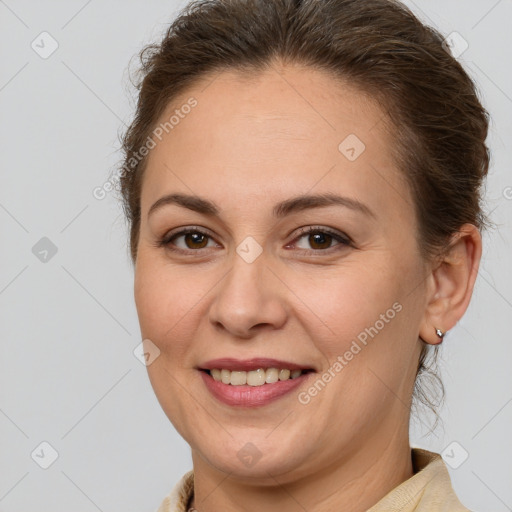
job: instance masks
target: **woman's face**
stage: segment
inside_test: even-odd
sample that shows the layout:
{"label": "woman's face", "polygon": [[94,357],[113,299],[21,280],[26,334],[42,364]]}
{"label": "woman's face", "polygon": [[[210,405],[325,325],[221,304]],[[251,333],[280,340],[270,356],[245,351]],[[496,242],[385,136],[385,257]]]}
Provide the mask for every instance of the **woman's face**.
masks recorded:
{"label": "woman's face", "polygon": [[[282,474],[281,482],[313,473],[350,457],[368,457],[391,440],[408,435],[409,402],[420,350],[419,331],[426,304],[424,264],[416,244],[417,227],[412,198],[390,153],[398,142],[385,128],[384,111],[359,92],[316,70],[287,66],[250,78],[230,72],[210,76],[175,100],[159,121],[173,121],[154,138],[142,187],[140,234],[135,274],[135,297],[143,339],[149,339],[157,356],[148,367],[149,378],[164,412],[193,449],[194,461],[237,475],[264,479]],[[309,370],[296,379],[279,380],[279,372],[256,369]],[[216,381],[204,368],[224,369],[221,375],[230,384]],[[149,212],[157,200],[176,193],[183,199],[162,201]],[[247,377],[252,385],[236,386]]]}

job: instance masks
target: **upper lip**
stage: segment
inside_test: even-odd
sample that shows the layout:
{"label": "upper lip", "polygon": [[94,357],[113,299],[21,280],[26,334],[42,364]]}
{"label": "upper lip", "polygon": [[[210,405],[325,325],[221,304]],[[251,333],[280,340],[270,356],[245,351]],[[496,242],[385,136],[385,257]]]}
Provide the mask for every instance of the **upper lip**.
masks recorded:
{"label": "upper lip", "polygon": [[247,371],[256,370],[262,368],[266,369],[271,368],[295,370],[313,370],[310,366],[300,364],[271,358],[255,358],[242,360],[234,358],[219,358],[217,359],[210,360],[199,365],[198,368],[202,370],[221,369],[226,369],[232,371],[240,370],[241,371]]}

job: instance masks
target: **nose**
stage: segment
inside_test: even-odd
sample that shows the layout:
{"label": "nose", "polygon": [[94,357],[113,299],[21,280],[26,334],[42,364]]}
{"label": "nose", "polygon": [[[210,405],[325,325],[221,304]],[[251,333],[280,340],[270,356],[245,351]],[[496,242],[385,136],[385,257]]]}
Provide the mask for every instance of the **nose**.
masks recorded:
{"label": "nose", "polygon": [[286,305],[285,288],[281,281],[275,276],[275,272],[269,269],[263,255],[251,263],[247,263],[235,253],[232,268],[215,288],[216,292],[209,311],[209,319],[216,329],[224,330],[236,338],[250,339],[260,331],[279,329],[286,323],[288,312]]}

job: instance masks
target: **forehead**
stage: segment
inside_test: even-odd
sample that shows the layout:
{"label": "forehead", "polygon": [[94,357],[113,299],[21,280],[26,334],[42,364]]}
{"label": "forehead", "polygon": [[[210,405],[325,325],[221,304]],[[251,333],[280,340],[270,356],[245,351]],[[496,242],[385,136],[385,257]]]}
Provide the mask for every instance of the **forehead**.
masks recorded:
{"label": "forehead", "polygon": [[[248,75],[235,71],[224,71],[206,76],[175,99],[168,107],[157,124],[167,122],[173,117],[172,127],[165,130],[150,153],[142,190],[142,215],[163,192],[181,191],[201,195],[215,195],[219,203],[228,206],[237,199],[240,204],[250,199],[265,198],[305,193],[313,188],[318,192],[337,190],[354,196],[364,192],[366,201],[379,204],[383,209],[409,209],[407,188],[393,158],[392,150],[396,145],[384,111],[376,101],[354,87],[323,72],[299,66],[271,68],[260,73]],[[406,204],[398,205],[397,194],[402,196]],[[193,104],[193,108],[184,107]]]}

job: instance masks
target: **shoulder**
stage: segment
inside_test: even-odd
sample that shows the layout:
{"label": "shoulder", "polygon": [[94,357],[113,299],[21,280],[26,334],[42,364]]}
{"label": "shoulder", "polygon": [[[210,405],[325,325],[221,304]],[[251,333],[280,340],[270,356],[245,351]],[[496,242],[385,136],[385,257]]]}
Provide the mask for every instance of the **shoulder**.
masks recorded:
{"label": "shoulder", "polygon": [[448,470],[441,456],[437,453],[418,448],[412,448],[411,453],[415,474],[390,492],[367,512],[380,512],[392,510],[399,510],[403,512],[472,512],[459,501],[452,486]]}

